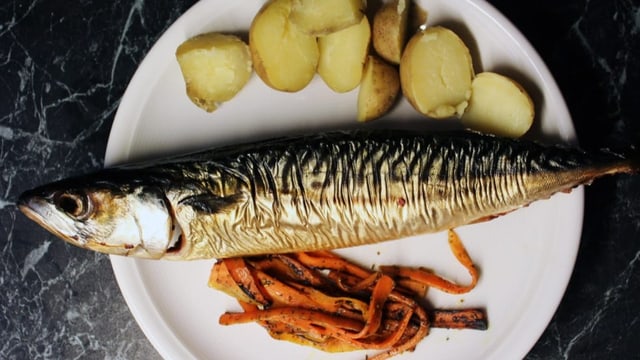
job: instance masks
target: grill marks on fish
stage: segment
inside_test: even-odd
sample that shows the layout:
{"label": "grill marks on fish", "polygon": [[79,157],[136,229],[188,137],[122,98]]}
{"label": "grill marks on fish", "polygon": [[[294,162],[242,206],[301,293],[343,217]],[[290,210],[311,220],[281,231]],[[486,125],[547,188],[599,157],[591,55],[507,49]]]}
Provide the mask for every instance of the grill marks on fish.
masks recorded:
{"label": "grill marks on fish", "polygon": [[[548,197],[562,187],[572,187],[592,179],[598,164],[579,151],[543,147],[509,140],[487,141],[485,136],[470,134],[432,137],[407,134],[392,137],[381,133],[367,133],[366,136],[340,135],[310,137],[292,142],[272,143],[246,151],[229,162],[216,160],[228,173],[247,175],[223,185],[230,193],[246,193],[251,205],[251,214],[245,212],[243,229],[252,228],[253,235],[267,238],[281,245],[286,252],[288,246],[304,247],[305,241],[299,240],[304,236],[310,248],[349,246],[380,241],[427,231],[438,231],[511,211],[534,200]],[[234,183],[239,187],[230,191],[228,183]],[[230,203],[237,204],[242,197],[235,198]]]}

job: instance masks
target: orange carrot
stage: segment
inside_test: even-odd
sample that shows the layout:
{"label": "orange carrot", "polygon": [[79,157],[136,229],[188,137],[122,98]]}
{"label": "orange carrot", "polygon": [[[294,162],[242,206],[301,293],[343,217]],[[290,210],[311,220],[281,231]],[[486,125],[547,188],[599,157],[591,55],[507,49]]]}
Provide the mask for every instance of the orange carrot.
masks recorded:
{"label": "orange carrot", "polygon": [[449,231],[449,244],[452,252],[458,261],[469,271],[471,282],[467,285],[456,284],[424,269],[418,269],[396,266],[382,266],[378,272],[363,268],[329,251],[318,251],[221,260],[212,269],[209,284],[237,298],[243,312],[228,312],[220,316],[220,324],[227,325],[251,322],[256,322],[265,328],[271,337],[330,352],[350,351],[358,349],[379,350],[383,352],[372,356],[371,360],[382,360],[412,349],[428,334],[431,327],[441,327],[459,329],[486,329],[486,316],[478,309],[444,310],[434,310],[429,313],[415,300],[424,296],[429,286],[451,293],[464,293],[474,288],[478,279],[478,272],[455,232]]}
{"label": "orange carrot", "polygon": [[483,310],[477,309],[458,309],[454,310],[435,310],[430,313],[430,317],[432,320],[432,327],[455,329],[467,329],[486,330],[488,327],[486,316]]}
{"label": "orange carrot", "polygon": [[227,312],[220,317],[219,322],[222,325],[227,325],[260,321],[268,321],[273,320],[293,324],[293,325],[300,324],[305,327],[316,326],[327,329],[329,331],[342,334],[346,332],[355,332],[360,330],[364,324],[355,320],[329,314],[320,311],[305,309],[297,307],[280,307],[278,308],[271,308],[253,312],[233,313]]}
{"label": "orange carrot", "polygon": [[433,287],[440,290],[448,293],[457,294],[467,293],[476,286],[479,276],[478,272],[457,235],[453,230],[449,230],[449,241],[450,247],[454,255],[458,260],[468,271],[471,277],[471,282],[467,285],[459,285],[443,278],[425,269],[421,268],[416,269],[412,268],[396,266],[380,266],[381,271],[388,274],[397,279],[406,279],[420,283],[429,287]]}
{"label": "orange carrot", "polygon": [[272,300],[266,296],[260,283],[256,278],[249,267],[247,267],[243,258],[229,258],[222,260],[224,263],[231,277],[240,288],[246,295],[257,303],[265,307],[271,306]]}

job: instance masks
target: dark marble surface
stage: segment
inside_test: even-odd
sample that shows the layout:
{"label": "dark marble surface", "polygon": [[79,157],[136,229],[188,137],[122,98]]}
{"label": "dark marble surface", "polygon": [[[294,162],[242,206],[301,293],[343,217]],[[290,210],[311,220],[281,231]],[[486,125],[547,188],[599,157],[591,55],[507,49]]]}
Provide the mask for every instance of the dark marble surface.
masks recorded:
{"label": "dark marble surface", "polygon": [[[104,1],[91,0],[71,1],[7,0],[0,5],[0,335],[0,358],[17,359],[61,358],[147,359],[159,357],[132,317],[115,282],[108,257],[68,246],[45,232],[18,213],[14,203],[19,192],[40,183],[101,167],[111,122],[128,81],[152,44],[194,1],[142,0]],[[569,105],[582,146],[586,148],[639,144],[640,136],[640,5],[637,0],[614,0],[522,1],[495,0],[490,1],[521,29],[548,64]],[[542,337],[528,355],[529,359],[563,359],[640,358],[640,177],[621,176],[598,181],[586,191],[585,225],[575,270],[561,305]]]}

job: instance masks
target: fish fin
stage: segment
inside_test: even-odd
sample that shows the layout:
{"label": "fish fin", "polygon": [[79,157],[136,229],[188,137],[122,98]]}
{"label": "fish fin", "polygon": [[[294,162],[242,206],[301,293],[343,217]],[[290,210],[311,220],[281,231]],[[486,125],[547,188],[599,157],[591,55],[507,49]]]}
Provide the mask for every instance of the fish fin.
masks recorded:
{"label": "fish fin", "polygon": [[618,149],[606,148],[600,150],[600,153],[610,158],[619,159],[618,164],[612,173],[636,173],[640,172],[640,151],[637,146],[632,145],[622,150]]}
{"label": "fish fin", "polygon": [[227,196],[219,196],[211,194],[204,194],[204,193],[187,197],[181,200],[179,204],[190,206],[198,212],[213,214],[223,212],[227,210],[244,199],[244,195],[240,193],[234,194]]}

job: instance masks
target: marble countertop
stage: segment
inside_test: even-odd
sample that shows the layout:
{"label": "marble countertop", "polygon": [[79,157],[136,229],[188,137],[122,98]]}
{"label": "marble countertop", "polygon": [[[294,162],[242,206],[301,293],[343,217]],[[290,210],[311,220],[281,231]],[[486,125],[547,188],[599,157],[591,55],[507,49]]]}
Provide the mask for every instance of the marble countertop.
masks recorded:
{"label": "marble countertop", "polygon": [[[0,358],[17,359],[62,358],[147,359],[159,357],[130,313],[117,286],[108,257],[69,246],[25,218],[15,207],[16,198],[24,189],[69,175],[102,168],[107,138],[116,109],[129,80],[154,41],[195,1],[143,0],[99,1],[9,0],[0,5],[0,339]],[[489,0],[525,34],[544,59],[556,79],[571,112],[581,145],[586,148],[640,144],[640,3],[629,0],[584,0],[515,2],[506,0]],[[530,359],[561,359],[637,358],[640,351],[640,257],[640,177],[618,176],[601,180],[586,189],[585,223],[576,266],[565,295],[549,326],[526,358]]]}

